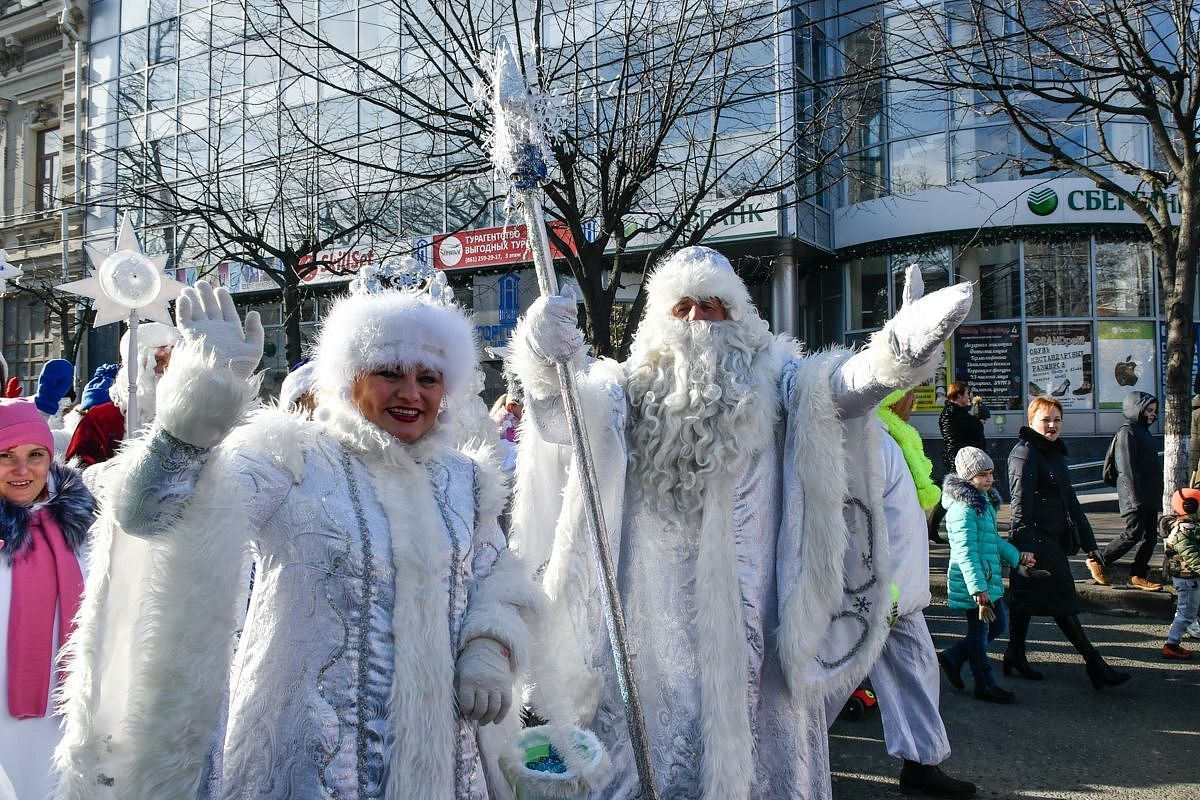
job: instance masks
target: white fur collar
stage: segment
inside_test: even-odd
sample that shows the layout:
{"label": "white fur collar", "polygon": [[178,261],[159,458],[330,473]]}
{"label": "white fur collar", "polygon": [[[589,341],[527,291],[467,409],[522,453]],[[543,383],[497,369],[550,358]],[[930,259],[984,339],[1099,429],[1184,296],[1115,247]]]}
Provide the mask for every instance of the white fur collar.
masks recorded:
{"label": "white fur collar", "polygon": [[315,416],[328,432],[349,449],[367,460],[393,465],[414,461],[424,463],[453,448],[452,434],[448,427],[438,423],[424,436],[416,442],[406,444],[387,433],[366,419],[352,403],[338,399],[323,402]]}

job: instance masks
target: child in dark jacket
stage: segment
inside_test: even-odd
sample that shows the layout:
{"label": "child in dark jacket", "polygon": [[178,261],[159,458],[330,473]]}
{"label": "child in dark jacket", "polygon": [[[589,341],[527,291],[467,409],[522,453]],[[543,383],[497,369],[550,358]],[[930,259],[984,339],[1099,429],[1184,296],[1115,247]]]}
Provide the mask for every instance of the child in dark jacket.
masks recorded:
{"label": "child in dark jacket", "polygon": [[969,446],[961,449],[955,457],[955,472],[947,476],[943,488],[943,505],[947,508],[946,525],[951,551],[948,573],[948,606],[964,614],[967,625],[966,637],[939,654],[938,658],[952,685],[962,689],[961,667],[969,661],[974,679],[974,697],[994,703],[1013,703],[1015,696],[995,683],[987,657],[988,644],[1005,630],[1006,616],[1001,566],[1004,562],[1014,568],[1034,565],[1034,554],[1021,552],[997,533],[996,516],[1001,500],[994,488],[993,462],[983,450]]}
{"label": "child in dark jacket", "polygon": [[1194,654],[1180,645],[1183,635],[1190,625],[1195,623],[1200,605],[1200,513],[1200,489],[1178,489],[1172,496],[1172,506],[1175,516],[1166,520],[1167,535],[1164,542],[1166,550],[1166,571],[1170,576],[1177,593],[1177,610],[1168,632],[1162,651],[1163,658],[1179,660],[1190,660]]}

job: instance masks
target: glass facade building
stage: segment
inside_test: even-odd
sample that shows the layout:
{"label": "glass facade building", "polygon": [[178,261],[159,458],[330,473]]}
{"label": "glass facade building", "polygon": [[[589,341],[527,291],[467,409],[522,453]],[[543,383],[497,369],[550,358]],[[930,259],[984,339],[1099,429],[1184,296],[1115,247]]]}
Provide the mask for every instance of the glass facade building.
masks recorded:
{"label": "glass facade building", "polygon": [[[1163,313],[1152,255],[1142,222],[1113,196],[1080,179],[1052,173],[1035,179],[1022,178],[1016,165],[1036,158],[1001,114],[988,113],[979,95],[935,89],[921,79],[930,62],[921,45],[935,39],[961,45],[968,37],[955,20],[966,6],[957,0],[934,3],[839,4],[838,41],[846,72],[884,62],[888,78],[859,93],[867,102],[846,156],[851,173],[838,185],[831,224],[836,273],[808,277],[808,299],[823,325],[808,325],[808,336],[826,342],[860,343],[898,308],[903,270],[918,262],[930,289],[966,279],[976,284],[976,300],[967,323],[955,334],[936,379],[918,390],[916,424],[928,437],[937,437],[936,419],[948,381],[965,379],[993,410],[988,437],[1013,437],[1025,420],[1023,409],[1032,395],[1049,394],[1058,398],[1066,410],[1065,436],[1106,438],[1122,424],[1121,399],[1132,389],[1162,396]],[[1122,123],[1106,125],[1105,135],[1117,153],[1137,163],[1151,163],[1150,139],[1147,127]],[[1095,132],[1062,121],[1081,149],[1095,146]],[[940,25],[940,37],[918,27]]]}
{"label": "glass facade building", "polygon": [[[721,119],[718,164],[730,167],[716,200],[781,153],[782,140],[828,101],[832,76],[868,75],[886,63],[889,79],[858,81],[842,97],[858,108],[845,130],[840,178],[827,169],[805,172],[785,158],[776,177],[791,190],[740,211],[709,239],[728,253],[769,263],[769,278],[753,288],[778,329],[790,330],[813,345],[861,342],[897,309],[904,267],[919,262],[929,289],[971,279],[978,293],[969,321],[954,337],[936,381],[922,389],[916,424],[932,437],[946,382],[965,377],[996,412],[989,434],[1014,436],[1030,394],[1048,392],[1064,401],[1070,435],[1106,436],[1120,424],[1119,399],[1133,387],[1161,395],[1162,315],[1151,253],[1136,216],[1086,181],[1064,176],[1023,180],[1009,158],[1025,156],[1014,129],[983,112],[977,97],[924,87],[911,3],[825,2],[744,4],[758,21],[730,50],[729,65],[745,93]],[[272,308],[274,286],[251,266],[217,256],[213,236],[194,220],[159,214],[136,196],[157,183],[204,183],[195,190],[252,214],[280,195],[302,199],[319,235],[368,210],[378,218],[370,236],[341,246],[333,260],[349,268],[402,247],[452,273],[452,282],[476,312],[484,345],[502,344],[519,311],[536,296],[521,242],[508,242],[500,189],[453,132],[417,130],[373,100],[399,88],[442,109],[470,106],[403,41],[395,4],[373,0],[307,0],[286,4],[288,18],[256,16],[256,3],[231,0],[103,0],[91,3],[87,183],[89,239],[111,237],[117,209],[138,211],[147,250],[168,253],[182,280],[207,275],[229,285],[244,306],[263,309],[269,328],[268,366],[282,367],[282,319]],[[604,34],[606,21],[621,5],[613,0],[547,3],[541,27],[577,126],[615,112],[602,91],[622,63],[621,41]],[[695,154],[686,123],[668,141],[677,169],[661,171],[645,188],[647,208],[671,204],[687,191]],[[315,330],[325,298],[346,282],[345,269],[313,277],[301,313],[306,338]],[[1107,138],[1130,157],[1149,158],[1150,138],[1137,126],[1112,125]],[[396,186],[397,172],[380,165],[436,165],[444,179]],[[286,45],[291,28],[306,30],[325,44],[298,54]],[[956,40],[949,1],[924,8]],[[307,177],[293,174],[299,152],[318,154]],[[264,230],[287,227],[287,220],[266,219]]]}

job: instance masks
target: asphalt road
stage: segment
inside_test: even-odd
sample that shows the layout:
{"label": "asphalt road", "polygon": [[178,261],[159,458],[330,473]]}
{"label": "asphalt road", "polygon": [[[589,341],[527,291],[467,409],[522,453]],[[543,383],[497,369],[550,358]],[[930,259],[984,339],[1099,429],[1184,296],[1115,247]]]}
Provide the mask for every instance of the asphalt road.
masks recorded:
{"label": "asphalt road", "polygon": [[[969,671],[964,669],[967,691],[957,692],[942,679],[942,711],[954,753],[942,766],[948,774],[977,783],[980,798],[1153,800],[1200,800],[1200,652],[1193,662],[1169,662],[1160,657],[1167,623],[1126,613],[1093,613],[1082,616],[1088,635],[1114,667],[1133,673],[1133,680],[1114,690],[1093,691],[1078,657],[1051,620],[1035,620],[1029,634],[1030,660],[1047,678],[1039,683],[1000,675],[1000,657],[1007,638],[1003,637],[992,646],[993,669],[999,684],[1017,694],[1015,705],[1001,707],[973,699]],[[839,719],[830,731],[834,800],[872,800],[903,797],[896,786],[900,763],[887,755],[877,711],[858,723]],[[939,650],[954,640],[966,626],[943,605],[933,605],[925,613]],[[1200,651],[1200,641],[1183,643]]]}

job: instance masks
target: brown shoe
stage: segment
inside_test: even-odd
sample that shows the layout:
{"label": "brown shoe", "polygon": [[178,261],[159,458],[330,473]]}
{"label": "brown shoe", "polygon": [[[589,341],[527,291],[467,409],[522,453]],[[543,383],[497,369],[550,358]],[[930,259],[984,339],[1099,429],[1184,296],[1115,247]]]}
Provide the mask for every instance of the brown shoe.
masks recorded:
{"label": "brown shoe", "polygon": [[1090,558],[1085,561],[1094,581],[1098,584],[1106,586],[1110,585],[1110,581],[1103,565],[1096,561]]}
{"label": "brown shoe", "polygon": [[1152,582],[1143,577],[1137,576],[1131,576],[1129,579],[1129,584],[1144,591],[1157,592],[1162,590],[1162,584]]}

